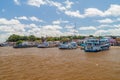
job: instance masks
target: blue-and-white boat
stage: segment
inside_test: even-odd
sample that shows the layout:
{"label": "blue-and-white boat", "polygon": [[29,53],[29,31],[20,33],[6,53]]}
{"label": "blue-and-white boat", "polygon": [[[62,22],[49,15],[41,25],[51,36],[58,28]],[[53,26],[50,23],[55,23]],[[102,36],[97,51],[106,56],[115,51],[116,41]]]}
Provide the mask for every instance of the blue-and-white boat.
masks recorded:
{"label": "blue-and-white boat", "polygon": [[30,42],[22,42],[22,43],[14,45],[13,48],[25,48],[36,47],[38,45],[33,44]]}
{"label": "blue-and-white boat", "polygon": [[110,46],[110,43],[109,39],[104,38],[99,40],[100,44],[101,50],[108,50]]}
{"label": "blue-and-white boat", "polygon": [[8,46],[8,45],[5,41],[4,43],[0,43],[0,47],[3,47]]}
{"label": "blue-and-white boat", "polygon": [[68,42],[60,43],[59,48],[60,49],[76,49],[78,47],[77,43],[72,41],[73,42]]}
{"label": "blue-and-white boat", "polygon": [[93,39],[87,39],[85,42],[84,51],[89,52],[95,52],[109,49],[110,45],[109,40],[107,39],[95,39],[91,38]]}
{"label": "blue-and-white boat", "polygon": [[49,43],[48,42],[44,42],[40,44],[36,47],[41,48],[48,48],[49,47]]}

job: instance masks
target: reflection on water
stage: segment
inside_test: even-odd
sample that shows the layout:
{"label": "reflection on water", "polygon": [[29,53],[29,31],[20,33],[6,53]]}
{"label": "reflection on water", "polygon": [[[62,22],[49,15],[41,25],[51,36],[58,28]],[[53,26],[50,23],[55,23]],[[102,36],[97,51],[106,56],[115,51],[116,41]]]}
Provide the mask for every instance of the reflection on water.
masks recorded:
{"label": "reflection on water", "polygon": [[36,48],[18,49],[14,49],[10,47],[5,47],[1,48],[0,49],[0,80],[120,80],[120,48],[116,47],[113,47],[109,50],[95,53],[91,53],[85,52],[79,48],[74,50],[60,50],[57,48],[51,48],[41,49]]}

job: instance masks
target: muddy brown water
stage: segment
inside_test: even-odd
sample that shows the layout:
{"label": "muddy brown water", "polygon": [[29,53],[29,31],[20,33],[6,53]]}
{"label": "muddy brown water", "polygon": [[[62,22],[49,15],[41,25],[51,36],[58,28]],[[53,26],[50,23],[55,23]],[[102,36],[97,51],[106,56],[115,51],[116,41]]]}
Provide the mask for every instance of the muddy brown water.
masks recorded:
{"label": "muddy brown water", "polygon": [[0,47],[0,80],[120,80],[120,47],[111,47],[110,50],[93,53],[85,52],[79,48],[72,50],[60,50],[57,48],[46,48],[42,49],[38,48],[31,48],[15,49],[11,47]]}

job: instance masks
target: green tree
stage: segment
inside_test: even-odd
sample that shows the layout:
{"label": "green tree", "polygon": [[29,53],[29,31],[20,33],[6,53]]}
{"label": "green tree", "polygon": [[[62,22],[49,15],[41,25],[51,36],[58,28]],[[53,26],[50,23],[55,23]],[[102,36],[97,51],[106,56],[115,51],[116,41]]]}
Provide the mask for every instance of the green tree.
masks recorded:
{"label": "green tree", "polygon": [[22,43],[24,41],[20,40],[16,42],[16,45],[18,45]]}
{"label": "green tree", "polygon": [[34,41],[38,39],[33,35],[31,35],[28,37],[29,41]]}
{"label": "green tree", "polygon": [[21,37],[18,35],[14,34],[10,36],[7,41],[14,42],[18,41],[18,39],[19,41]]}
{"label": "green tree", "polygon": [[100,39],[104,37],[101,36],[97,36],[94,38]]}
{"label": "green tree", "polygon": [[78,36],[78,39],[85,39],[85,36]]}
{"label": "green tree", "polygon": [[89,35],[89,37],[95,37],[93,35]]}
{"label": "green tree", "polygon": [[21,40],[26,41],[28,40],[28,37],[26,36],[21,36]]}
{"label": "green tree", "polygon": [[70,38],[62,38],[61,40],[62,42],[66,42],[70,41]]}
{"label": "green tree", "polygon": [[47,37],[46,40],[49,41],[54,41],[54,38],[52,37]]}

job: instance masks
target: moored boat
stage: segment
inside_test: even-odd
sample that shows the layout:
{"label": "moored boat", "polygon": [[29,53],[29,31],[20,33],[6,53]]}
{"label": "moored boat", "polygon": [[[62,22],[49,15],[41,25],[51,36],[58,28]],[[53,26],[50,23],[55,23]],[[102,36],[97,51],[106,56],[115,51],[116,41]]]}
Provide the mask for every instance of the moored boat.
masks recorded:
{"label": "moored boat", "polygon": [[49,47],[49,43],[48,42],[44,42],[40,44],[36,47],[41,48],[48,48]]}
{"label": "moored boat", "polygon": [[68,42],[60,43],[59,48],[60,49],[76,49],[78,47],[77,43],[72,41],[73,42]]}
{"label": "moored boat", "polygon": [[104,39],[97,39],[91,38],[93,39],[87,39],[85,42],[84,51],[89,52],[98,52],[99,51],[108,50],[110,46],[109,40],[107,39],[102,38]]}
{"label": "moored boat", "polygon": [[23,43],[16,44],[12,47],[14,48],[25,48],[36,47],[37,45],[30,42],[21,42]]}

